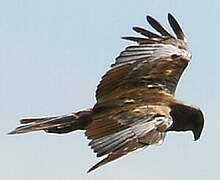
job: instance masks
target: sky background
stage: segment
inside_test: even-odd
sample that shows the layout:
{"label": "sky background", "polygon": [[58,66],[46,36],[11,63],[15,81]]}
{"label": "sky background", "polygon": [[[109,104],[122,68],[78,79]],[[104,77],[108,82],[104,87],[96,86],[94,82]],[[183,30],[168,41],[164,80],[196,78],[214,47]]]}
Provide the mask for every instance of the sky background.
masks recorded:
{"label": "sky background", "polygon": [[[219,133],[220,121],[218,115],[219,111],[220,71],[219,45],[220,19],[220,0],[201,1],[153,0],[123,1],[113,0],[109,1],[37,0],[20,0],[6,1],[0,0],[0,7],[0,145],[0,179],[9,180],[15,179],[20,180],[120,180],[186,180],[197,179],[201,180],[214,179],[219,179],[220,158],[219,154],[220,150]],[[188,39],[193,55],[193,59],[181,79],[176,96],[185,102],[199,106],[203,110],[206,120],[205,127],[200,140],[194,143],[191,132],[181,133],[169,133],[161,146],[154,146],[137,153],[133,153],[109,164],[89,174],[85,172],[99,160],[87,145],[88,141],[84,136],[83,132],[76,132],[65,135],[53,135],[40,132],[14,136],[5,135],[17,126],[20,118],[27,117],[56,115],[63,114],[91,107],[95,103],[94,92],[101,77],[109,68],[110,64],[114,62],[114,58],[130,43],[119,39],[124,35],[134,35],[131,29],[134,24],[149,28],[145,20],[145,15],[151,15],[155,17],[163,24],[167,26],[167,17],[168,11],[172,13],[179,21]]]}

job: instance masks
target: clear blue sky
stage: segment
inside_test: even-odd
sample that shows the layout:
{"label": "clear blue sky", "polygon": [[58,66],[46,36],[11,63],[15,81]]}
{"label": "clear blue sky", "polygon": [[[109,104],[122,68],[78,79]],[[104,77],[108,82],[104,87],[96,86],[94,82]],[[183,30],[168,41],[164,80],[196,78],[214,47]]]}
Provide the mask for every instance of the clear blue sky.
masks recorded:
{"label": "clear blue sky", "polygon": [[[219,178],[220,156],[219,130],[220,122],[218,115],[219,111],[219,94],[220,90],[219,81],[220,76],[219,37],[220,27],[219,0],[205,1],[150,0],[128,1],[113,0],[109,1],[37,0],[16,0],[12,1],[0,1],[0,117],[1,121],[0,132],[0,179],[9,180],[15,179],[20,180],[116,180],[186,180],[196,179],[203,180]],[[132,35],[131,26],[136,25],[148,27],[145,21],[145,15],[153,15],[164,24],[167,24],[167,14],[169,12],[176,16],[188,38],[193,55],[193,59],[184,74],[177,89],[177,97],[185,102],[199,106],[204,112],[206,120],[205,128],[199,141],[194,143],[192,133],[169,133],[163,145],[151,147],[139,152],[126,156],[90,174],[86,174],[86,170],[98,161],[88,146],[88,142],[84,136],[83,132],[75,132],[64,136],[50,135],[40,132],[8,137],[6,133],[18,125],[18,120],[23,117],[34,116],[42,116],[62,114],[90,107],[95,103],[94,93],[101,76],[109,67],[121,50],[130,43],[119,39],[124,35]]]}

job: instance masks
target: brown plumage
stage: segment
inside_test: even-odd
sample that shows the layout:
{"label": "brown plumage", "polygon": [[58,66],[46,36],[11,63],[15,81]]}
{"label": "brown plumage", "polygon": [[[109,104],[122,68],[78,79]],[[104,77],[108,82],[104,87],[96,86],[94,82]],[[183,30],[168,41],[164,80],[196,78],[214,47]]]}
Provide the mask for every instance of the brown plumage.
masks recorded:
{"label": "brown plumage", "polygon": [[176,38],[170,33],[157,21],[153,18],[147,15],[147,20],[152,27],[161,34],[160,35],[139,27],[135,27],[132,29],[144,37],[123,37],[123,39],[130,40],[138,44],[125,48],[116,59],[110,70],[104,75],[96,91],[96,103],[93,108],[83,111],[62,116],[38,118],[21,119],[21,125],[8,134],[16,134],[34,131],[43,130],[49,133],[65,133],[77,130],[84,130],[87,137],[91,140],[89,145],[99,157],[107,154],[107,157],[91,168],[89,172],[134,150],[150,145],[163,143],[167,131],[192,131],[194,135],[195,140],[199,139],[203,128],[204,120],[202,112],[197,108],[186,104],[174,98],[176,87],[179,80],[183,72],[191,58],[191,55],[183,32],[179,25],[172,15],[168,13],[168,20],[171,27],[176,35]]}

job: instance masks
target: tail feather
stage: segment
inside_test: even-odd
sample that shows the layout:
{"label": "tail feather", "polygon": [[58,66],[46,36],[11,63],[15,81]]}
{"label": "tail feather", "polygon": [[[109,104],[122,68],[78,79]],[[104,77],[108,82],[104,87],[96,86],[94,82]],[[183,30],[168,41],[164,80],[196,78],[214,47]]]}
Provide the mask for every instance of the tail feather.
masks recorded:
{"label": "tail feather", "polygon": [[49,120],[57,117],[55,116],[53,117],[48,117],[34,118],[29,118],[21,119],[20,122],[22,124],[26,124],[31,123],[35,122],[33,123],[39,122],[46,121],[44,120]]}
{"label": "tail feather", "polygon": [[18,127],[14,130],[8,133],[9,134],[16,134],[27,133],[29,132],[43,130],[49,133],[67,133],[76,130],[84,130],[91,120],[90,116],[91,112],[91,110],[85,110],[87,111],[82,111],[75,113],[70,114],[61,116],[38,118],[33,118],[21,119],[20,121],[22,125]]}

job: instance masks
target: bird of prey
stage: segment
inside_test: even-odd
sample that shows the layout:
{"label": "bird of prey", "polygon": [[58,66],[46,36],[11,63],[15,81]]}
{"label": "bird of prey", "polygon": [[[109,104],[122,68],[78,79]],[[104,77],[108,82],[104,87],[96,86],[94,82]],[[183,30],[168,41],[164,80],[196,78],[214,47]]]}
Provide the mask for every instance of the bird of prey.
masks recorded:
{"label": "bird of prey", "polygon": [[204,119],[203,114],[199,108],[184,103],[174,97],[177,84],[184,70],[191,59],[191,54],[184,34],[180,26],[172,15],[168,13],[168,21],[172,29],[176,36],[167,31],[165,27],[152,17],[148,15],[146,18],[148,22],[158,33],[152,32],[141,27],[133,27],[133,30],[142,35],[142,37],[132,37],[134,36],[123,37],[123,39],[135,42],[135,44],[125,48],[116,59],[115,62],[103,77],[96,90],[96,104],[90,109],[60,116],[37,118],[29,118],[20,120],[21,125],[8,134],[16,134],[42,130],[48,133],[57,133],[59,134],[71,132],[77,130],[84,130],[87,137],[90,141],[89,145],[97,155],[99,157],[106,155],[108,156],[102,160],[91,168],[89,172],[107,163],[138,149],[151,145],[162,143],[167,132],[172,131],[192,131],[195,140],[199,140],[204,124]]}

